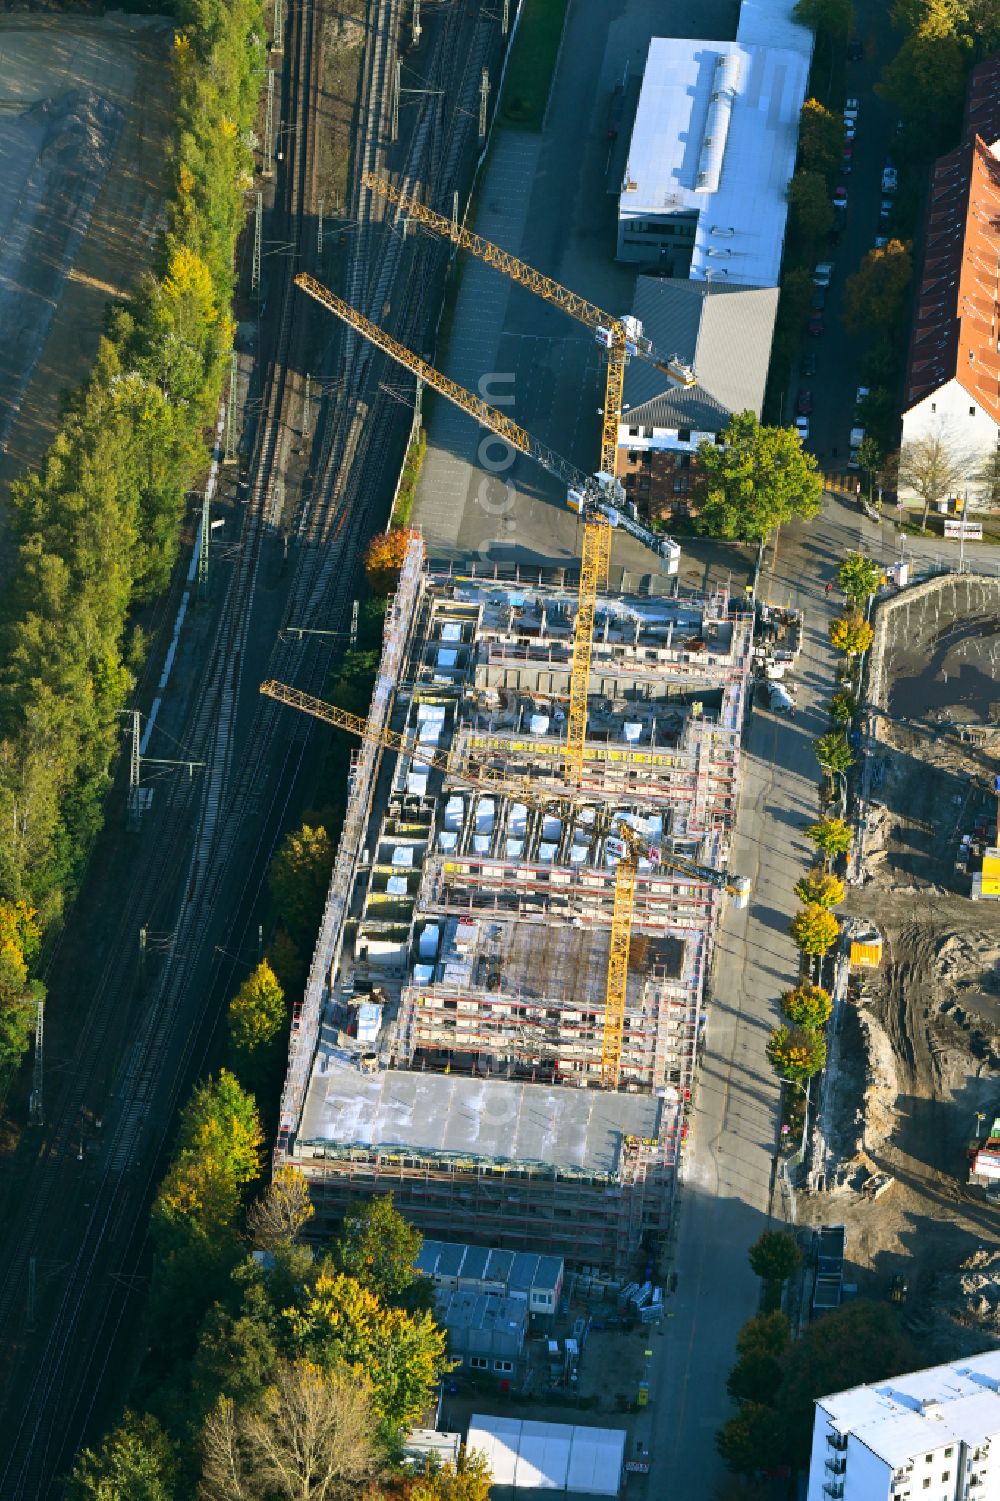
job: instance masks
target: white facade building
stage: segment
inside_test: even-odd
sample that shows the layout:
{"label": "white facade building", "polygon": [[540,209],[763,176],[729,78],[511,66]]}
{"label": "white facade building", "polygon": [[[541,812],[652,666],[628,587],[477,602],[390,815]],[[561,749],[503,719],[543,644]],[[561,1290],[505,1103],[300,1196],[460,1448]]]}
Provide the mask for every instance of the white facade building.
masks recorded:
{"label": "white facade building", "polygon": [[[794,170],[800,113],[806,91],[812,39],[806,28],[796,27],[802,39],[799,48],[753,43],[654,38],[650,43],[619,203],[618,258],[670,276],[686,276],[728,285],[771,287],[778,285],[787,213],[787,186]],[[781,41],[788,41],[786,22]]]}
{"label": "white facade building", "polygon": [[807,1501],[993,1501],[1000,1496],[1000,1350],[817,1399]]}

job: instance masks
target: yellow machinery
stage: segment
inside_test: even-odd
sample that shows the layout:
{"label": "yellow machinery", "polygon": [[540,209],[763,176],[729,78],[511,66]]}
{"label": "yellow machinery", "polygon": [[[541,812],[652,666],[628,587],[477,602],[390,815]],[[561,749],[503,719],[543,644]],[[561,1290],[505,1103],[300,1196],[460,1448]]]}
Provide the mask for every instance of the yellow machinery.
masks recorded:
{"label": "yellow machinery", "polygon": [[[640,858],[680,871],[734,896],[737,906],[746,906],[750,884],[747,877],[730,879],[725,873],[651,845],[624,820],[616,817],[613,831],[617,838],[607,846],[617,856],[602,1044],[602,1085],[615,1090],[619,1084],[634,896]],[[476,790],[514,797],[527,805],[544,810],[577,800],[572,788],[548,788],[531,780],[478,775],[452,771],[447,756],[392,731],[374,729],[369,721],[275,680],[262,682],[259,692],[363,739],[375,742],[393,751],[415,756]]]}
{"label": "yellow machinery", "polygon": [[[676,385],[687,387],[695,384],[695,374],[677,355],[664,360],[654,352],[639,320],[632,316],[615,317],[504,250],[424,205],[413,195],[401,191],[373,172],[362,177],[365,186],[389,200],[404,216],[463,249],[589,327],[608,354],[602,424],[600,468],[597,477],[619,507],[624,499],[615,473],[626,364],[635,355],[650,362]],[[582,781],[593,629],[598,591],[607,585],[613,521],[593,509],[586,515],[575,631],[564,769],[567,780],[578,786]],[[677,572],[680,549],[667,538],[668,552],[655,548],[666,558],[669,572]]]}
{"label": "yellow machinery", "polygon": [[578,787],[582,779],[593,627],[598,589],[607,578],[611,525],[620,527],[665,561],[669,571],[676,572],[680,550],[675,542],[645,526],[625,509],[620,483],[610,474],[586,475],[549,447],[540,443],[510,418],[448,378],[305,272],[294,277],[297,286],[440,394],[567,484],[568,504],[580,513],[586,523],[570,683],[570,700],[564,768],[567,781]]}

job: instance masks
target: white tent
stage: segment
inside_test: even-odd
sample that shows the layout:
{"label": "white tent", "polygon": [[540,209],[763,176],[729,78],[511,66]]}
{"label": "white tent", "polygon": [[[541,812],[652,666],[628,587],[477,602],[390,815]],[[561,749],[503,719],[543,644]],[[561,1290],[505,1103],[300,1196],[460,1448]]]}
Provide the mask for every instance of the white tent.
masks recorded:
{"label": "white tent", "polygon": [[467,1438],[467,1449],[484,1453],[495,1487],[508,1487],[518,1492],[542,1490],[590,1496],[618,1497],[621,1489],[626,1433],[622,1430],[533,1421],[473,1414]]}

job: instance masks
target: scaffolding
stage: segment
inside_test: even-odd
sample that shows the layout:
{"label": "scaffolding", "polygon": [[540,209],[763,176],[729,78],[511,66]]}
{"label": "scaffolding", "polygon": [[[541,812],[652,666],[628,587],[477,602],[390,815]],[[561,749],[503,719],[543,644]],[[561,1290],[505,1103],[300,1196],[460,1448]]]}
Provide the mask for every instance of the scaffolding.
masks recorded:
{"label": "scaffolding", "polygon": [[[752,621],[731,608],[727,593],[686,600],[601,595],[596,605],[582,784],[566,787],[564,757],[577,592],[557,571],[528,583],[423,574],[418,543],[409,552],[390,614],[371,714],[375,727],[405,737],[405,750],[386,760],[374,739],[365,741],[353,771],[345,826],[303,1005],[295,1014],[276,1159],[299,1165],[311,1183],[320,1234],[359,1195],[392,1191],[400,1208],[428,1231],[554,1252],[574,1263],[625,1271],[643,1244],[665,1232],[683,1148],[709,969],[723,895],[716,883],[645,858],[634,871],[632,939],[620,994],[621,1036],[616,1089],[610,1087],[605,1055],[605,995],[620,843],[611,832],[622,817],[651,845],[719,871],[726,866],[736,807],[741,728],[752,650]],[[552,804],[519,801],[516,781],[552,786]],[[516,1115],[517,1131],[498,1131],[485,1102]]]}

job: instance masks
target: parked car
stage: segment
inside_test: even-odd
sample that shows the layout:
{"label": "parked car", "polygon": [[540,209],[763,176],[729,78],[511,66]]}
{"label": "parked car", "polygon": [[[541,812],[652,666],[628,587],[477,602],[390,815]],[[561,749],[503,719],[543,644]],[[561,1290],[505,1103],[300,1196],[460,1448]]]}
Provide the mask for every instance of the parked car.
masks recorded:
{"label": "parked car", "polygon": [[870,388],[860,384],[857,388],[855,398],[855,411],[857,412],[863,402],[870,394]]}
{"label": "parked car", "polygon": [[810,351],[804,355],[801,362],[800,371],[803,376],[810,377],[817,375],[818,365],[818,357],[814,352]]}
{"label": "parked car", "polygon": [[853,39],[848,43],[847,52],[847,60],[850,62],[858,62],[863,60],[864,53],[862,42],[858,39]]}
{"label": "parked car", "polygon": [[851,174],[853,167],[853,155],[849,143],[845,148],[842,158],[841,171],[845,174]]}
{"label": "parked car", "polygon": [[827,293],[827,289],[822,286],[814,286],[812,296],[811,306],[813,310],[823,310],[825,307]]}
{"label": "parked car", "polygon": [[801,415],[796,417],[795,422],[795,426],[799,434],[802,443],[808,443],[810,427],[808,416]]}
{"label": "parked car", "polygon": [[851,427],[849,438],[849,450],[848,467],[854,469],[859,467],[858,451],[865,437],[865,429],[859,426]]}
{"label": "parked car", "polygon": [[806,416],[812,412],[813,408],[813,399],[812,392],[806,388],[799,391],[797,402],[797,413],[801,416]]}
{"label": "parked car", "polygon": [[850,143],[854,141],[856,134],[856,122],[852,121],[845,121],[844,132],[845,142]]}
{"label": "parked car", "polygon": [[881,235],[877,235],[874,240],[873,248],[878,249],[884,247],[888,242],[888,237]]}
{"label": "parked car", "polygon": [[893,194],[897,191],[898,182],[897,169],[888,163],[883,169],[881,181],[881,189],[884,194]]}
{"label": "parked car", "polygon": [[880,205],[879,217],[881,222],[886,222],[889,218],[893,208],[893,204],[891,198],[882,198]]}
{"label": "parked car", "polygon": [[825,328],[825,324],[822,311],[817,310],[812,313],[807,326],[807,330],[810,336],[817,337],[823,335]]}
{"label": "parked car", "polygon": [[848,199],[847,188],[841,184],[834,189],[832,202],[835,209],[846,210]]}
{"label": "parked car", "polygon": [[821,262],[816,265],[813,275],[813,281],[816,286],[825,288],[829,287],[832,277],[834,266],[833,262]]}
{"label": "parked car", "polygon": [[843,150],[843,159],[853,162],[854,146],[853,140],[845,139]]}
{"label": "parked car", "polygon": [[856,123],[859,112],[859,100],[855,97],[848,97],[845,102],[844,112],[844,117],[845,121],[852,121]]}

